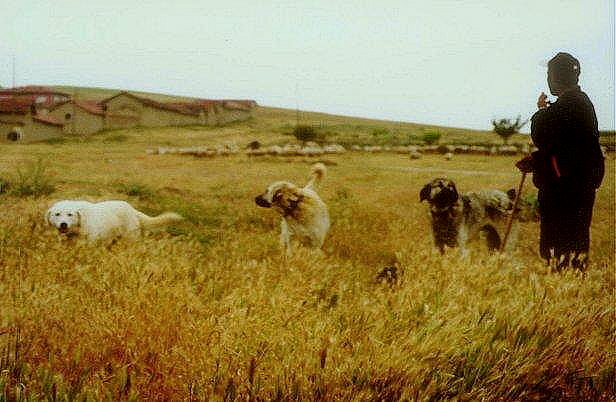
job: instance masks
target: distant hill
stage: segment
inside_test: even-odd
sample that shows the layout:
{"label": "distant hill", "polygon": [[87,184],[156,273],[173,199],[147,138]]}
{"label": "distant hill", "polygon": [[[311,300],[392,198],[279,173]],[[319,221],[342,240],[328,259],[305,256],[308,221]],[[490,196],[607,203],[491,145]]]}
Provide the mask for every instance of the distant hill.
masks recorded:
{"label": "distant hill", "polygon": [[[502,144],[500,137],[488,130],[478,130],[413,123],[334,115],[320,112],[302,111],[261,105],[253,111],[253,117],[250,122],[242,123],[249,125],[253,131],[262,132],[272,132],[272,134],[288,134],[296,124],[309,125],[315,127],[329,142],[374,144],[385,145],[397,145],[406,143],[421,142],[427,136],[440,136],[440,143],[493,144]],[[79,100],[92,100],[99,101],[118,93],[124,89],[117,89],[63,86],[52,86],[50,87],[69,94]],[[161,102],[189,101],[196,98],[176,96],[171,95],[136,91],[131,91],[131,93]],[[529,143],[529,135],[519,134],[510,138],[510,143]]]}
{"label": "distant hill", "polygon": [[[75,98],[79,100],[83,99],[88,100],[100,101],[104,99],[113,96],[119,92],[126,91],[123,89],[113,89],[89,87],[56,86],[55,86],[47,86],[49,87],[65,93],[70,94]],[[146,97],[159,102],[189,101],[195,98],[177,96],[129,90],[128,91],[136,95]]]}

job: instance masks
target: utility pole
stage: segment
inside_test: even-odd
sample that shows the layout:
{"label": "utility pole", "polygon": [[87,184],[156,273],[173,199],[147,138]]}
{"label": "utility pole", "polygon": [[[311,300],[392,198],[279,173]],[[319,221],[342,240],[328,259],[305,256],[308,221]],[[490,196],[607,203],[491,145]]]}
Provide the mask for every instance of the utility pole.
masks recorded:
{"label": "utility pole", "polygon": [[75,86],[73,86],[73,92],[71,101],[72,109],[72,113],[70,121],[70,125],[71,135],[75,134],[75,125],[76,111],[75,104],[77,92],[77,90]]}
{"label": "utility pole", "polygon": [[300,115],[299,111],[299,107],[298,90],[298,82],[296,82],[296,120],[296,127],[299,126],[299,115]]}

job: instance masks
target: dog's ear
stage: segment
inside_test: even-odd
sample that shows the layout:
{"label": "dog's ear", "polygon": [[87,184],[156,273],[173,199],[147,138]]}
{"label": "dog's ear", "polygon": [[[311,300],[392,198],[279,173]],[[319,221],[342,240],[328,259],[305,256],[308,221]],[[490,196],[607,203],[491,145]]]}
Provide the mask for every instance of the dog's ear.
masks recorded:
{"label": "dog's ear", "polygon": [[273,202],[276,205],[288,212],[294,209],[299,201],[300,195],[294,190],[290,188],[283,188],[278,190],[274,193]]}
{"label": "dog's ear", "polygon": [[284,196],[283,194],[283,190],[281,189],[277,189],[279,190],[276,190],[272,198],[272,203],[277,205],[281,205],[280,204]]}
{"label": "dog's ear", "polygon": [[452,183],[454,182],[450,182],[446,187],[448,191],[447,194],[447,199],[451,201],[452,203],[457,201],[459,199],[459,195],[456,186]]}
{"label": "dog's ear", "polygon": [[431,183],[429,183],[425,185],[420,192],[420,202],[425,201],[423,200],[428,200],[430,197],[431,192],[432,188]]}
{"label": "dog's ear", "polygon": [[85,208],[78,208],[80,209],[76,209],[72,212],[77,216],[77,221],[75,225],[76,228],[82,228],[86,226],[88,217],[88,210]]}
{"label": "dog's ear", "polygon": [[47,225],[51,225],[50,217],[51,215],[51,208],[47,210],[45,214],[45,222]]}

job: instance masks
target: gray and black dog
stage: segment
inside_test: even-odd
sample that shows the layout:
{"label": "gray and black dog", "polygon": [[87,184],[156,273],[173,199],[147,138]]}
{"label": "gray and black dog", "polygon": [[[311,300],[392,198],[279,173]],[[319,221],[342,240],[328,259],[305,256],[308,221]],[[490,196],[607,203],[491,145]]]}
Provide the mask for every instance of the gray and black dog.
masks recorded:
{"label": "gray and black dog", "polygon": [[420,192],[420,201],[428,201],[435,246],[441,253],[445,253],[445,247],[459,247],[463,256],[468,254],[466,247],[467,242],[476,238],[483,232],[486,237],[488,248],[492,251],[499,250],[501,243],[501,237],[513,207],[513,202],[506,193],[498,190],[486,190],[460,195],[453,181],[445,178],[435,178],[424,186]]}

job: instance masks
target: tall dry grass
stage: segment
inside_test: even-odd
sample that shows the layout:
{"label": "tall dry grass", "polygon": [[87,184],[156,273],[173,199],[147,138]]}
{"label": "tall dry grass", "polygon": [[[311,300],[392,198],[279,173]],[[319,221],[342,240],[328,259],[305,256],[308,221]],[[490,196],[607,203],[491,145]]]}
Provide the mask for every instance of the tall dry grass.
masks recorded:
{"label": "tall dry grass", "polygon": [[[9,173],[15,165],[44,156],[56,193],[35,197],[0,196],[0,399],[187,400],[257,399],[266,400],[311,399],[334,400],[542,399],[607,400],[615,398],[614,235],[614,161],[608,163],[609,176],[598,194],[592,230],[592,263],[586,276],[573,272],[551,274],[537,256],[537,223],[522,224],[514,250],[503,258],[488,254],[478,242],[471,245],[471,259],[461,261],[454,252],[443,257],[433,254],[426,207],[418,202],[419,189],[433,177],[445,175],[455,180],[461,190],[516,187],[519,176],[512,166],[515,158],[461,156],[448,163],[436,156],[413,161],[399,155],[344,155],[329,158],[329,173],[319,191],[329,206],[333,224],[321,257],[303,251],[283,259],[278,244],[278,216],[255,206],[253,199],[273,180],[286,179],[303,184],[309,171],[309,163],[274,159],[250,160],[242,156],[210,160],[167,155],[145,155],[142,140],[124,143],[94,143],[3,147],[0,153],[0,171]],[[185,215],[187,220],[167,230],[149,233],[139,242],[120,241],[106,248],[63,241],[43,223],[43,213],[53,200],[65,198],[124,199],[150,214],[172,209]],[[397,267],[398,281],[377,281],[377,273],[387,266]]]}

